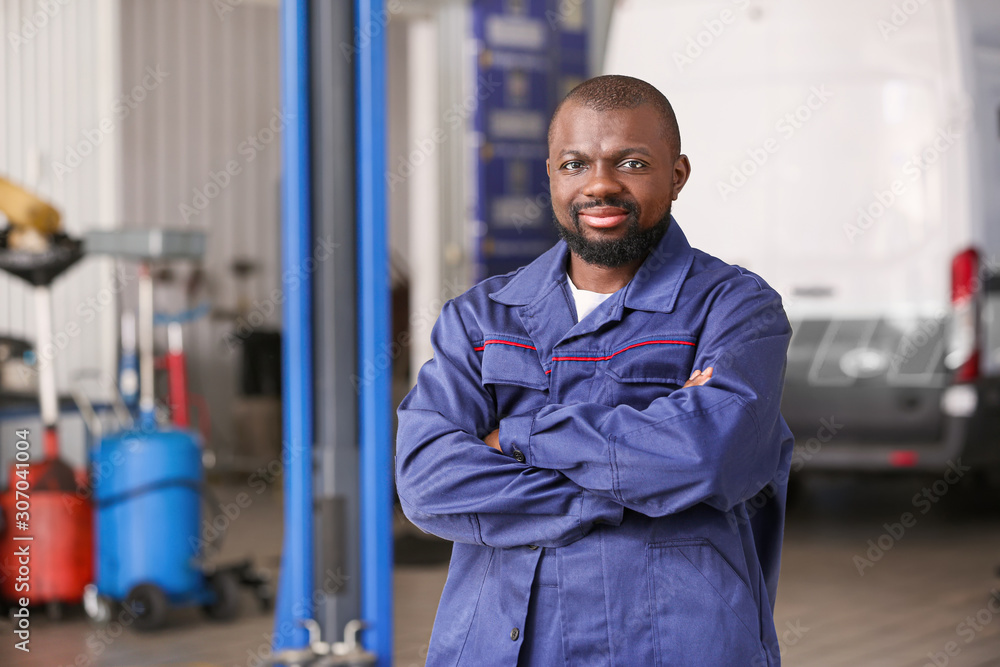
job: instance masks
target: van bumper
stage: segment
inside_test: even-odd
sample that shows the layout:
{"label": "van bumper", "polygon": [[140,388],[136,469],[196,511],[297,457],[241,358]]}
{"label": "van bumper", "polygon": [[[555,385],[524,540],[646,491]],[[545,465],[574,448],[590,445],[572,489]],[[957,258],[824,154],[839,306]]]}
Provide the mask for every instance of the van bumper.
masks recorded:
{"label": "van bumper", "polygon": [[810,431],[794,428],[796,441],[791,470],[870,471],[916,471],[935,472],[942,471],[961,458],[964,464],[982,468],[1000,468],[1000,378],[987,378],[968,386],[975,391],[975,405],[968,416],[948,415],[941,409],[939,426],[924,437],[859,437],[851,432],[851,417],[838,417],[839,428],[814,428]]}

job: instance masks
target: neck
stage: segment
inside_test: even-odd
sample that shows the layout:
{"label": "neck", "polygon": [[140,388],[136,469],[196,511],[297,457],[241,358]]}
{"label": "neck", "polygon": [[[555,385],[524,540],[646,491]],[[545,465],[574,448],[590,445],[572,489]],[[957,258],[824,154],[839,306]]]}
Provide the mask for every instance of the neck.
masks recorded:
{"label": "neck", "polygon": [[630,281],[644,261],[645,256],[629,264],[617,267],[609,267],[585,263],[579,256],[571,252],[570,256],[568,272],[571,279],[578,289],[606,294],[614,293],[626,285]]}

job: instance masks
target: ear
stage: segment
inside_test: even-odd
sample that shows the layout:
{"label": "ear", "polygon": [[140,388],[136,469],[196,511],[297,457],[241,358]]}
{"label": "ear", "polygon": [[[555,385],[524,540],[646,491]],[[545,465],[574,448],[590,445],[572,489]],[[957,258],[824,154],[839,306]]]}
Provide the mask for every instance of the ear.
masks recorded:
{"label": "ear", "polygon": [[673,172],[673,192],[672,199],[676,201],[679,194],[688,180],[691,172],[691,166],[687,155],[681,154],[675,162]]}
{"label": "ear", "polygon": [[551,177],[550,161],[546,158],[546,167],[547,177]]}

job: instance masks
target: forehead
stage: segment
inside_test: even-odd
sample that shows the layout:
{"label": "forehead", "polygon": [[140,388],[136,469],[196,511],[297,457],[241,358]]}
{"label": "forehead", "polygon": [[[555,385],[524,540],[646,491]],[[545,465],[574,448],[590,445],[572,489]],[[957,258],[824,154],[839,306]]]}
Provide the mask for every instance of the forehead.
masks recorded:
{"label": "forehead", "polygon": [[663,129],[663,120],[651,105],[644,105],[631,109],[621,109],[598,111],[577,102],[567,102],[560,110],[553,123],[550,152],[557,155],[563,151],[574,150],[597,153],[610,152],[623,147],[645,147],[652,151],[671,151]]}

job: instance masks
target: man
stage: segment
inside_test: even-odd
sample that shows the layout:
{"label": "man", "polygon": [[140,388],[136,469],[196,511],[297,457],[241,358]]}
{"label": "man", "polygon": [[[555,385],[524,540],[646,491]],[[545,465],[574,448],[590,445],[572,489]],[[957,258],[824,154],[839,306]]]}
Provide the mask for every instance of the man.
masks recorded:
{"label": "man", "polygon": [[559,105],[550,124],[548,168],[553,207],[562,241],[527,267],[483,282],[444,306],[432,336],[434,354],[400,408],[396,466],[399,497],[406,515],[422,529],[456,542],[429,649],[427,665],[777,666],[780,660],[773,619],[792,437],[778,411],[790,329],[778,295],[757,276],[691,248],[670,212],[690,173],[672,109],[661,93],[645,82],[625,76],[603,76],[582,83]]}

